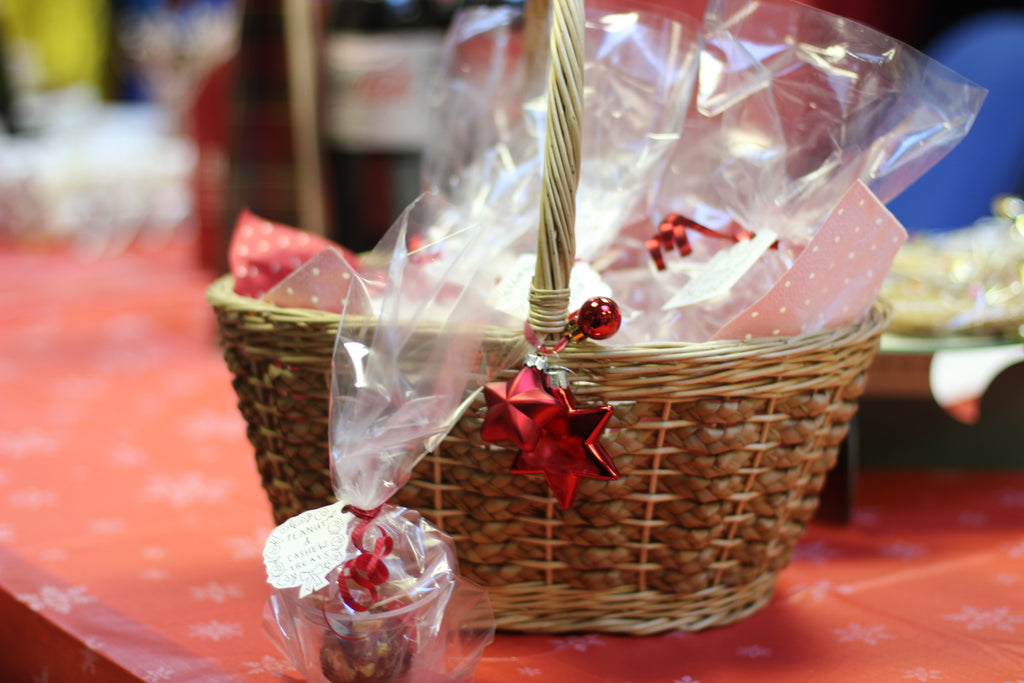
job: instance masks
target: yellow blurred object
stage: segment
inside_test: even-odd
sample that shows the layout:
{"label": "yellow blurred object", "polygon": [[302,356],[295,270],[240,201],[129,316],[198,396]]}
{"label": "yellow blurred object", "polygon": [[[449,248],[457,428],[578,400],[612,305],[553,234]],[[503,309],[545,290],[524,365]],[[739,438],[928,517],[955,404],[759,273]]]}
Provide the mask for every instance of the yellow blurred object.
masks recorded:
{"label": "yellow blurred object", "polygon": [[29,46],[40,67],[38,86],[44,89],[56,88],[78,83],[86,83],[102,90],[109,39],[109,10],[107,0],[0,0],[0,19],[10,47],[18,43]]}

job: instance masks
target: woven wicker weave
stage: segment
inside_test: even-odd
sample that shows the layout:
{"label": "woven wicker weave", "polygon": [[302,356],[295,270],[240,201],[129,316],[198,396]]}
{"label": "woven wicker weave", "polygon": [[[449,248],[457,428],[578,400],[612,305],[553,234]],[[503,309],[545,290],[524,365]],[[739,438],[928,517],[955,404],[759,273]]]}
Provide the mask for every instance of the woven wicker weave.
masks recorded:
{"label": "woven wicker weave", "polygon": [[[501,628],[536,632],[599,631],[643,634],[675,629],[696,630],[740,619],[764,604],[815,508],[827,472],[834,464],[888,317],[887,309],[878,306],[863,324],[836,331],[792,338],[698,344],[664,344],[627,347],[588,345],[571,348],[561,355],[562,364],[574,369],[573,391],[581,405],[608,403],[615,411],[602,440],[620,473],[618,481],[581,480],[576,504],[567,512],[556,505],[542,476],[509,475],[514,450],[481,441],[482,404],[470,408],[439,450],[422,461],[395,501],[418,509],[455,537],[463,573],[489,587]],[[328,460],[327,423],[330,364],[339,316],[310,310],[277,308],[233,293],[229,275],[216,281],[207,291],[218,317],[224,351],[276,523],[332,501]]]}
{"label": "woven wicker weave", "polygon": [[[463,574],[489,588],[499,628],[532,632],[592,631],[641,634],[724,625],[745,617],[765,604],[816,506],[826,473],[834,464],[890,312],[881,304],[859,325],[812,335],[738,342],[645,344],[626,347],[585,342],[562,351],[558,363],[571,371],[572,390],[580,405],[608,404],[615,410],[602,439],[621,476],[613,481],[582,479],[572,509],[560,509],[542,477],[509,474],[516,450],[482,441],[483,398],[470,407],[437,451],[423,459],[395,502],[417,508],[455,539]],[[332,501],[328,461],[327,426],[330,362],[340,317],[317,311],[280,308],[233,294],[230,275],[212,284],[207,295],[217,315],[226,359],[276,522]],[[557,338],[566,326],[567,284],[573,258],[574,198],[579,161],[579,86],[581,76],[582,6],[579,0],[555,0],[552,15],[552,70],[537,271],[531,292],[530,323],[542,337]],[[494,334],[490,344],[512,345],[521,335],[511,331]]]}

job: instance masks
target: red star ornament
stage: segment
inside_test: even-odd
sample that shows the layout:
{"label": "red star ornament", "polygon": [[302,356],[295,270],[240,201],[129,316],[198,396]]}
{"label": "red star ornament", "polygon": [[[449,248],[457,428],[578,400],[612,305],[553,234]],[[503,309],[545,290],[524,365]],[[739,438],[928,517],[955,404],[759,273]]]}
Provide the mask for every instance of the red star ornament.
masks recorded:
{"label": "red star ornament", "polygon": [[608,480],[617,479],[619,475],[610,456],[598,440],[612,413],[612,408],[608,405],[577,408],[574,397],[568,389],[556,388],[551,390],[566,410],[563,418],[550,421],[545,426],[536,448],[532,450],[521,449],[510,471],[516,474],[543,474],[562,508],[567,509],[571,506],[581,477]]}
{"label": "red star ornament", "polygon": [[528,366],[523,368],[515,377],[508,381],[487,384],[484,389],[484,395],[488,408],[480,436],[487,442],[513,441],[520,449],[534,449],[540,437],[542,427],[552,420],[563,416],[565,409],[556,397],[546,390],[544,375],[538,368]]}

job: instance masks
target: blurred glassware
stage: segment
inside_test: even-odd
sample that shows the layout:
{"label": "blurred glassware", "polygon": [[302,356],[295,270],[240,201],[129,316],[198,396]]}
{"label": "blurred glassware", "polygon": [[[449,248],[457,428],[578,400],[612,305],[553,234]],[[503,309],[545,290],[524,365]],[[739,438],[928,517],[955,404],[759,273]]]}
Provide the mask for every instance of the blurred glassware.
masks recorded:
{"label": "blurred glassware", "polygon": [[0,135],[0,239],[21,244],[67,245],[88,256],[111,255],[139,242],[156,247],[187,232],[194,213],[191,180],[196,161],[195,145],[188,139],[170,131],[166,115],[152,104],[112,105],[102,103],[90,88],[75,87],[39,95],[38,105],[47,114],[38,118],[31,135]]}
{"label": "blurred glassware", "polygon": [[117,37],[127,59],[136,66],[151,91],[151,97],[170,115],[179,132],[184,129],[186,117],[200,83],[218,65],[229,59],[237,51],[240,32],[240,6],[235,0],[141,0],[128,7],[118,21]]}

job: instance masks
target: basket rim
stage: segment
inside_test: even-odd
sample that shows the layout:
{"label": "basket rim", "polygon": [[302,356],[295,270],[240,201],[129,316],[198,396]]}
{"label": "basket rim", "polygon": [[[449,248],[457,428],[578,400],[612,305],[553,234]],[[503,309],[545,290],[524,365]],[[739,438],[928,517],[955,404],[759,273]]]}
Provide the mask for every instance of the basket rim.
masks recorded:
{"label": "basket rim", "polygon": [[[742,340],[724,340],[701,342],[677,341],[654,341],[623,345],[587,341],[571,345],[558,354],[561,359],[600,357],[608,361],[644,358],[657,362],[701,361],[705,357],[719,363],[730,358],[738,360],[751,357],[789,356],[795,353],[815,349],[828,351],[861,343],[873,338],[880,338],[891,322],[893,308],[885,299],[878,298],[867,316],[855,323],[839,328],[791,336],[764,337]],[[342,315],[314,309],[281,307],[265,301],[237,294],[233,289],[234,277],[226,273],[208,286],[206,297],[215,310],[247,314],[283,323],[317,325],[334,329],[340,324]],[[495,328],[489,331],[489,336],[511,342],[522,338],[522,329]],[[372,318],[360,317],[361,324],[372,324]]]}

